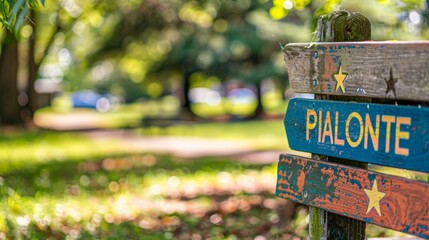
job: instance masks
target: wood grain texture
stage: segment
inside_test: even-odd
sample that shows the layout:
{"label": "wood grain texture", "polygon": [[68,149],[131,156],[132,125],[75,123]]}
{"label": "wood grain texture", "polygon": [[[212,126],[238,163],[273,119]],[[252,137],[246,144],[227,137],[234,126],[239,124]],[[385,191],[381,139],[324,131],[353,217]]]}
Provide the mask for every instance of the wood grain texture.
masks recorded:
{"label": "wood grain texture", "polygon": [[366,41],[371,39],[371,27],[370,22],[367,17],[357,12],[352,12],[342,10],[338,11],[334,11],[320,17],[319,16],[317,27],[317,42],[337,42]]}
{"label": "wood grain texture", "polygon": [[276,195],[299,203],[321,208],[331,212],[370,223],[422,237],[429,238],[429,184],[403,178],[386,175],[366,170],[333,163],[318,161],[291,155],[281,155],[278,167],[278,173]]}
{"label": "wood grain texture", "polygon": [[429,108],[362,103],[328,101],[301,99],[290,99],[285,117],[284,123],[290,148],[295,150],[369,163],[394,167],[425,172],[429,172]]}
{"label": "wood grain texture", "polygon": [[[296,92],[320,94],[339,95],[410,100],[429,101],[429,40],[420,42],[345,42],[288,44],[285,48],[285,61],[291,88]],[[340,73],[340,66],[342,73],[346,76],[343,84],[344,88],[337,88],[337,81],[334,75]]]}
{"label": "wood grain texture", "polygon": [[[331,12],[319,18],[317,26],[317,42],[347,42],[366,41],[371,39],[371,30],[370,21],[362,14],[340,10]],[[309,237],[312,239],[338,239],[361,240],[365,239],[365,230],[366,226],[365,222],[360,221],[332,213],[322,210],[317,210],[313,207],[310,207],[310,233]],[[318,160],[322,158],[328,161],[348,165],[352,162],[336,158],[323,156],[319,156]],[[332,96],[324,95],[323,97],[331,99],[344,96]],[[317,100],[323,96],[315,94]],[[365,168],[365,163],[358,163]],[[340,86],[342,91],[345,88]],[[361,101],[360,99],[355,101]]]}

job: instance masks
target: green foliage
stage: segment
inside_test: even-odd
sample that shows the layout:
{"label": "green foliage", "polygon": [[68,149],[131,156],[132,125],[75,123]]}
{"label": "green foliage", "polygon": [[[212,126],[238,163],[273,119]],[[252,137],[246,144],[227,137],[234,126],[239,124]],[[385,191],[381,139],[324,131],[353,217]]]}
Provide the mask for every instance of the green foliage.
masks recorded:
{"label": "green foliage", "polygon": [[[201,72],[210,77],[217,77],[223,82],[232,79],[236,79],[246,82],[258,82],[267,76],[280,77],[285,72],[281,64],[281,57],[275,57],[277,63],[270,68],[253,68],[264,62],[270,62],[273,55],[280,56],[278,41],[285,33],[267,14],[268,4],[257,1],[244,0],[235,2],[227,1],[142,1],[74,1],[81,11],[75,15],[59,4],[59,15],[55,15],[56,8],[47,6],[40,14],[42,21],[48,25],[56,24],[61,27],[60,31],[65,33],[57,36],[62,39],[54,42],[53,49],[68,48],[73,58],[72,63],[63,70],[67,89],[73,91],[80,88],[99,87],[113,91],[120,88],[123,90],[121,95],[131,100],[135,99],[134,95],[139,94],[154,98],[167,94],[172,91],[172,86],[176,86],[182,82],[185,74],[196,72]],[[144,92],[140,94],[136,85],[140,85]],[[306,34],[289,34],[296,37]],[[52,52],[52,59],[56,58],[56,53]],[[264,26],[258,24],[264,20]]]}
{"label": "green foliage", "polygon": [[43,0],[2,0],[0,6],[0,21],[4,27],[5,27],[10,31],[14,33],[15,37],[19,37],[19,32],[24,23],[24,21],[28,14],[30,7],[34,7],[39,4],[44,5],[45,1]]}
{"label": "green foliage", "polygon": [[[50,54],[44,63],[49,64],[57,64],[59,50],[68,49],[72,60],[67,65],[61,66],[66,90],[73,91],[84,88],[98,88],[116,93],[131,102],[140,96],[152,98],[158,98],[166,94],[178,93],[185,77],[194,73],[203,73],[207,78],[216,77],[223,83],[232,79],[244,82],[257,83],[268,77],[273,77],[286,82],[281,46],[288,42],[296,42],[311,41],[316,22],[319,16],[337,9],[344,9],[361,12],[371,20],[373,40],[406,39],[424,39],[427,31],[423,28],[410,29],[408,18],[400,19],[399,15],[421,9],[423,0],[409,0],[405,1],[387,0],[370,1],[364,4],[356,0],[341,1],[337,0],[259,0],[221,1],[214,0],[202,1],[166,1],[142,0],[130,1],[90,1],[76,0],[71,4],[49,2],[39,12],[39,25],[43,25],[43,31],[39,29],[40,47],[36,51],[40,52],[51,41]],[[51,40],[48,33],[57,30],[59,31]]]}

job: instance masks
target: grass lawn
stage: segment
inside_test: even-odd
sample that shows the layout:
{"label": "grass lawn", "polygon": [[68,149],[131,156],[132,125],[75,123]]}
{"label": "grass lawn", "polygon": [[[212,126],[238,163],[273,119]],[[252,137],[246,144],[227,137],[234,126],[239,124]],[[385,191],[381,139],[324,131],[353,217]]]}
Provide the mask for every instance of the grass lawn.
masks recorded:
{"label": "grass lawn", "polygon": [[1,166],[0,171],[0,239],[205,239],[210,237],[217,239],[250,239],[259,235],[269,237],[280,236],[306,236],[305,223],[306,210],[302,209],[298,215],[301,222],[297,228],[294,221],[280,228],[281,217],[277,211],[286,203],[273,195],[275,183],[275,165],[246,165],[227,158],[202,158],[190,160],[177,159],[172,156],[147,153],[127,153],[126,147],[113,141],[95,142],[77,133],[41,132],[4,133],[0,139]]}
{"label": "grass lawn", "polygon": [[[276,164],[267,165],[238,163],[234,158],[206,157],[186,160],[165,154],[129,151],[123,142],[114,140],[94,141],[79,133],[67,133],[43,131],[1,133],[0,141],[0,239],[209,239],[283,239],[304,238],[308,235],[307,228],[308,216],[306,207],[298,207],[292,221],[287,221],[289,203],[274,196],[276,173]],[[180,126],[167,129],[167,134],[176,135],[185,134],[196,137],[236,139],[252,142],[256,149],[285,149],[286,143],[280,120],[266,122],[210,123],[192,126],[190,131],[183,131]],[[368,226],[368,236],[403,236],[393,231]]]}
{"label": "grass lawn", "polygon": [[214,139],[219,139],[238,140],[247,142],[254,148],[258,150],[289,150],[286,137],[284,130],[283,122],[280,118],[276,120],[260,121],[240,121],[227,123],[223,122],[201,123],[190,125],[179,125],[170,127],[166,130],[162,130],[157,128],[145,129],[141,129],[142,134],[156,135],[179,136],[196,137]]}

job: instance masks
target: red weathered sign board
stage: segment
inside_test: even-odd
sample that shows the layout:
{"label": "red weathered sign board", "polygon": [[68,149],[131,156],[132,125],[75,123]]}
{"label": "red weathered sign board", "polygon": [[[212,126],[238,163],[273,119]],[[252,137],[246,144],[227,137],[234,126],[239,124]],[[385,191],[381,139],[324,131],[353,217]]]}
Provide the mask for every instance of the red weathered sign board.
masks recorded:
{"label": "red weathered sign board", "polygon": [[300,203],[324,209],[331,212],[385,227],[422,237],[429,238],[429,184],[361,169],[333,163],[319,161],[291,155],[281,155],[278,168],[276,195]]}

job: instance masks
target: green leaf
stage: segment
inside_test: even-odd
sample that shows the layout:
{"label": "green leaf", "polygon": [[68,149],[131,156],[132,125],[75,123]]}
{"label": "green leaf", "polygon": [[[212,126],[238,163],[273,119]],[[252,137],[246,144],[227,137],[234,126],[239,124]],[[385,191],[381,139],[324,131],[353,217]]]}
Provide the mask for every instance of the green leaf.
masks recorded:
{"label": "green leaf", "polygon": [[14,5],[14,1],[12,0],[7,0],[7,1],[9,5],[8,5],[10,9],[10,6]]}
{"label": "green leaf", "polygon": [[7,21],[11,26],[13,22],[13,20],[21,7],[24,5],[25,1],[26,0],[18,0],[14,5],[10,13],[9,12],[9,16]]}
{"label": "green leaf", "polygon": [[45,0],[40,0],[40,1],[43,7],[44,5],[45,7]]}
{"label": "green leaf", "polygon": [[19,31],[22,25],[24,20],[28,13],[29,9],[27,3],[26,5],[25,3],[24,8],[19,14],[15,23],[13,30],[13,32],[16,38],[20,37],[19,36]]}

